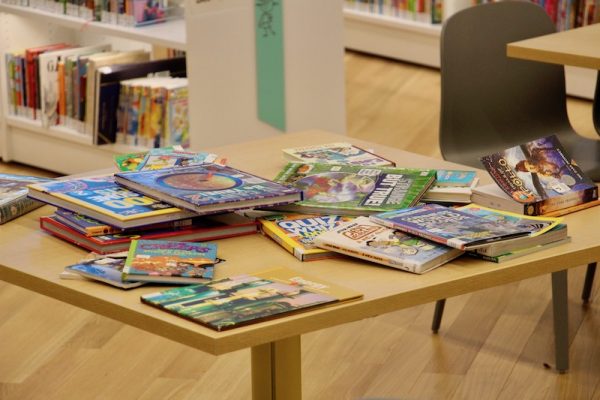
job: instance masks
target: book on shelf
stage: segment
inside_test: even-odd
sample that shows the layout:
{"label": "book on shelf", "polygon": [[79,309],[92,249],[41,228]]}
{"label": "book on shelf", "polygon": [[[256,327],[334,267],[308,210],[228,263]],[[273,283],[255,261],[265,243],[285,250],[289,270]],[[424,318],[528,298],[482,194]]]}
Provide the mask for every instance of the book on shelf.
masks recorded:
{"label": "book on shelf", "polygon": [[497,263],[501,263],[507,261],[530,254],[541,251],[571,242],[571,238],[567,236],[567,237],[546,243],[537,245],[533,245],[529,247],[519,249],[496,255],[488,255],[476,252],[467,252],[470,256]]}
{"label": "book on shelf", "polygon": [[475,171],[449,170],[437,170],[436,175],[436,180],[434,183],[424,195],[422,199],[425,202],[456,203],[470,203],[471,199],[472,189],[478,185],[479,181]]}
{"label": "book on shelf", "polygon": [[217,261],[217,245],[213,243],[183,242],[168,240],[152,240],[134,239],[131,243],[129,250],[122,272],[122,281],[134,281],[179,284],[189,284],[207,282],[213,278],[215,265]]}
{"label": "book on shelf", "polygon": [[51,179],[41,177],[4,173],[0,173],[0,224],[3,224],[29,212],[43,205],[43,203],[34,200],[27,197],[28,192],[27,185],[34,183],[39,183],[51,181]]}
{"label": "book on shelf", "polygon": [[384,158],[369,151],[350,143],[342,142],[331,143],[282,149],[285,158],[289,161],[307,163],[340,164],[351,164],[367,166],[395,166],[396,164],[392,161]]}
{"label": "book on shelf", "polygon": [[128,289],[138,287],[145,284],[145,282],[135,281],[122,281],[122,272],[125,262],[126,254],[118,253],[116,254],[109,254],[101,256],[97,255],[90,259],[83,260],[75,264],[65,267],[64,271],[60,273],[59,277],[63,279],[73,279],[77,277],[82,277],[87,279],[101,282],[124,289]]}
{"label": "book on shelf", "polygon": [[222,331],[315,309],[361,298],[363,294],[288,268],[282,267],[256,273],[237,275],[219,279],[203,284],[186,286],[140,296],[142,302],[187,319],[217,331]]}
{"label": "book on shelf", "polygon": [[465,212],[482,217],[486,219],[528,229],[530,233],[528,237],[521,237],[492,243],[486,246],[472,251],[485,255],[494,256],[503,254],[507,252],[544,244],[566,238],[568,233],[567,225],[563,223],[563,218],[558,217],[536,216],[526,216],[519,214],[483,207],[476,204],[471,204],[457,209]]}
{"label": "book on shelf", "polygon": [[453,208],[435,204],[427,204],[420,206],[376,214],[370,216],[371,220],[379,224],[395,229],[439,243],[462,250],[472,250],[489,245],[494,242],[528,236],[531,231],[530,227],[515,226],[511,224],[493,220]]}
{"label": "book on shelf", "polygon": [[[472,190],[471,201],[479,205],[524,215],[560,216],[592,207],[600,204],[600,199],[593,200],[578,204],[559,208],[552,211],[548,211],[541,214],[536,213],[536,206],[529,203],[524,203],[517,201],[506,193],[495,183],[483,185],[477,187]],[[566,204],[570,204],[573,200],[566,196]]]}
{"label": "book on shelf", "polygon": [[113,143],[117,141],[117,115],[119,108],[119,104],[121,81],[137,78],[151,76],[160,76],[183,77],[187,77],[186,62],[185,56],[177,58],[154,60],[136,63],[111,65],[98,68],[96,73],[97,99],[96,115],[94,117],[94,136],[96,144],[100,144]]}
{"label": "book on shelf", "polygon": [[208,214],[264,206],[294,202],[302,199],[302,192],[231,167],[215,164],[202,164],[185,167],[178,167],[155,170],[115,173],[115,179],[117,183],[138,192],[199,214]]}
{"label": "book on shelf", "polygon": [[[73,244],[99,254],[104,254],[128,250],[132,239],[190,241],[208,241],[258,233],[258,225],[255,221],[234,213],[221,214],[156,224],[154,229],[130,230],[119,233],[95,236],[88,236],[59,221],[55,216],[40,217],[40,226],[42,230]],[[173,226],[165,226],[169,223]]]}
{"label": "book on shelf", "polygon": [[[590,178],[586,176],[577,164],[568,154],[555,135],[537,139],[527,143],[509,148],[503,151],[482,157],[481,161],[488,172],[500,188],[511,198],[518,202],[523,204],[523,210],[525,215],[542,215],[547,213],[593,201],[598,199],[598,188]],[[503,207],[506,202],[499,202],[499,206]]]}
{"label": "book on shelf", "polygon": [[116,184],[113,174],[91,177],[73,178],[29,185],[28,196],[36,200],[83,215],[122,229],[128,229],[156,223],[183,219],[197,216],[193,212],[182,210],[125,188]]}
{"label": "book on shelf", "polygon": [[342,216],[330,215],[279,214],[279,215],[266,216],[258,219],[263,233],[272,239],[286,250],[297,258],[302,261],[309,261],[334,257],[339,256],[339,253],[317,247],[314,242],[315,238],[321,233],[329,230],[344,222],[351,220],[353,218]]}
{"label": "book on shelf", "polygon": [[361,215],[412,206],[419,202],[423,195],[429,188],[435,180],[435,170],[431,170],[370,166],[295,163],[288,163],[279,173],[275,179],[279,183],[302,190],[304,195],[304,200],[288,205],[272,207],[276,210],[304,213],[326,214]]}
{"label": "book on shelf", "polygon": [[342,224],[318,235],[315,239],[315,243],[322,248],[413,273],[421,274],[440,266],[461,255],[463,251],[443,245],[418,237],[410,235],[398,230],[386,227],[371,221],[368,217],[362,216]]}

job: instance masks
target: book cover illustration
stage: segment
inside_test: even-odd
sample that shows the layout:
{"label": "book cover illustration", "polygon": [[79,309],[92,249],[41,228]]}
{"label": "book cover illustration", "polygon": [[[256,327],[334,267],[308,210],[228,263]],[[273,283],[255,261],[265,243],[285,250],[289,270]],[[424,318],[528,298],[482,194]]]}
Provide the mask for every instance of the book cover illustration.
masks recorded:
{"label": "book cover illustration", "polygon": [[386,227],[371,221],[368,217],[358,217],[354,220],[343,224],[319,235],[315,240],[318,246],[345,254],[410,272],[423,273],[441,265],[462,254],[461,250],[438,244],[425,239],[407,234],[399,230]]}
{"label": "book cover illustration", "polygon": [[578,197],[580,203],[597,199],[598,195],[596,187],[593,181],[585,175],[576,163],[567,153],[556,137],[554,135],[542,138],[486,156],[481,159],[484,166],[497,184],[513,199],[522,203],[533,203],[558,197],[572,195]]}
{"label": "book cover illustration", "polygon": [[470,187],[473,182],[477,177],[476,173],[475,171],[453,170],[438,169],[436,172],[436,180],[433,186],[452,187]]}
{"label": "book cover illustration", "polygon": [[306,209],[317,213],[320,208],[324,212],[346,214],[377,212],[401,208],[409,207],[417,203],[435,179],[435,171],[403,168],[379,167],[368,167],[348,165],[311,164],[301,163],[289,163],[275,178],[276,182],[302,190],[304,194],[304,200],[296,203],[298,210]]}
{"label": "book cover illustration", "polygon": [[[120,223],[138,220],[148,217],[167,216],[172,219],[180,219],[192,216],[194,213],[186,213],[179,209],[122,187],[115,183],[113,175],[106,175],[93,177],[64,180],[30,185],[29,196],[33,198],[71,211],[88,215],[91,210],[95,214],[90,216],[101,221],[124,228]],[[108,216],[110,221],[106,220]]]}
{"label": "book cover illustration", "polygon": [[332,215],[320,215],[286,214],[269,216],[259,219],[262,229],[265,234],[273,239],[289,252],[302,261],[333,257],[336,253],[319,248],[315,245],[314,240],[318,235],[352,219],[351,217]]}
{"label": "book cover illustration", "polygon": [[283,149],[284,154],[289,160],[309,163],[340,164],[353,164],[367,166],[395,166],[395,163],[352,144],[343,142],[339,143],[333,143]]}
{"label": "book cover illustration", "polygon": [[122,281],[122,272],[125,262],[125,256],[115,256],[111,254],[87,260],[65,267],[65,272],[76,274],[86,278],[103,282],[124,289],[128,289],[140,286],[146,283],[142,282]]}
{"label": "book cover illustration", "polygon": [[0,225],[11,220],[43,205],[43,203],[27,198],[28,190],[27,185],[34,183],[41,183],[50,181],[51,179],[47,178],[14,174],[4,173],[0,173]]}
{"label": "book cover illustration", "polygon": [[198,323],[217,331],[221,331],[290,314],[320,306],[358,298],[362,296],[361,294],[286,268],[280,268],[259,273],[239,275],[228,277],[203,284],[187,286],[141,296],[141,301]]}
{"label": "book cover illustration", "polygon": [[215,164],[203,164],[185,167],[178,167],[155,170],[121,173],[115,174],[115,178],[118,183],[150,196],[161,199],[172,204],[204,214],[227,211],[255,206],[294,202],[302,198],[302,194],[299,190],[279,184],[231,167]]}
{"label": "book cover illustration", "polygon": [[223,161],[216,154],[204,152],[199,152],[195,153],[189,152],[174,151],[163,154],[156,154],[152,152],[148,152],[136,168],[137,171],[156,170],[173,167],[197,165],[207,163],[219,163],[223,165]]}
{"label": "book cover illustration", "polygon": [[131,243],[128,255],[123,270],[123,280],[145,281],[150,280],[178,283],[178,278],[188,278],[187,282],[209,280],[213,278],[214,265],[217,261],[217,245],[210,243],[200,243],[163,240],[142,240],[134,239]]}
{"label": "book cover illustration", "polygon": [[531,228],[516,226],[488,219],[459,210],[435,204],[429,204],[416,207],[382,213],[370,216],[371,220],[377,223],[428,239],[449,246],[463,250],[468,250],[483,246],[496,241],[525,236],[529,236]]}

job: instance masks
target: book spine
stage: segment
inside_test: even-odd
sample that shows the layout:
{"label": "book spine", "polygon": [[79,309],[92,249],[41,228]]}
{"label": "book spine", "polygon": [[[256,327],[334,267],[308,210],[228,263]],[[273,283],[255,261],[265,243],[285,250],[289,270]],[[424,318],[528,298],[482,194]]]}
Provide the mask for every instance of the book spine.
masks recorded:
{"label": "book spine", "polygon": [[12,201],[0,206],[0,224],[3,224],[9,221],[27,213],[43,205],[43,203],[25,197]]}
{"label": "book spine", "polygon": [[294,250],[294,247],[290,244],[285,241],[278,235],[269,228],[263,226],[262,231],[264,234],[273,239],[273,240],[287,251],[295,256],[300,259]]}

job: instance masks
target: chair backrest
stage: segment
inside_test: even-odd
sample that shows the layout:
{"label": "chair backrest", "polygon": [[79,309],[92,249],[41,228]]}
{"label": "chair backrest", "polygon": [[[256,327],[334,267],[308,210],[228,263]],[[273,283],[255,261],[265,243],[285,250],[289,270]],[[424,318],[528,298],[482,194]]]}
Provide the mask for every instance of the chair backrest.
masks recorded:
{"label": "chair backrest", "polygon": [[441,36],[441,81],[440,144],[442,154],[445,159],[481,168],[480,157],[539,137],[557,134],[560,138],[563,132],[574,133],[567,116],[564,71],[562,66],[508,58],[506,54],[506,43],[555,32],[555,26],[542,8],[535,4],[523,1],[504,1],[473,6],[454,14],[443,25]]}

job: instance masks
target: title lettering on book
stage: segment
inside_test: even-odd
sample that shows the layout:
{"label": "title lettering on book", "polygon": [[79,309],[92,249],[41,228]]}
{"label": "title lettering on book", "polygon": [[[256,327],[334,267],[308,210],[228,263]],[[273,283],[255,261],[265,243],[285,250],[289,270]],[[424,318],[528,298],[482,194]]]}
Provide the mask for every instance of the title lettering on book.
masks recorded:
{"label": "title lettering on book", "polygon": [[291,235],[299,237],[301,242],[312,242],[312,238],[324,231],[329,230],[335,227],[342,218],[338,216],[320,216],[320,217],[291,220],[286,220],[278,221],[277,225]]}
{"label": "title lettering on book", "polygon": [[[525,186],[523,182],[516,174],[512,167],[509,163],[503,156],[498,159],[498,163],[500,171],[500,180],[501,182],[503,177],[505,177],[513,188],[523,192],[525,196],[529,197],[533,196],[533,192]],[[495,178],[496,181],[499,181],[499,180]]]}
{"label": "title lettering on book", "polygon": [[344,231],[342,233],[344,236],[356,241],[357,241],[378,231],[382,229],[382,227],[367,225],[354,224],[350,226]]}
{"label": "title lettering on book", "polygon": [[109,207],[120,209],[124,209],[139,206],[145,206],[154,204],[156,201],[145,196],[141,196],[137,193],[126,190],[109,188],[107,189],[101,189],[94,191],[94,195],[90,196],[89,199],[97,203],[102,203]]}
{"label": "title lettering on book", "polygon": [[441,225],[451,224],[455,224],[459,222],[469,218],[470,217],[449,211],[444,210],[433,214],[418,215],[410,217],[410,216],[405,218],[405,222],[411,223],[417,225],[426,229],[430,229],[435,228]]}
{"label": "title lettering on book", "polygon": [[401,204],[404,200],[408,191],[412,184],[412,179],[406,175],[400,174],[383,174],[378,181],[375,190],[366,197],[360,204],[364,206],[380,206],[383,204],[388,204],[392,205],[397,204]]}
{"label": "title lettering on book", "polygon": [[170,254],[177,254],[183,252],[189,252],[205,254],[211,249],[207,248],[209,247],[199,246],[197,244],[181,242],[170,242],[168,243],[142,243],[137,245],[146,253],[151,252],[155,252],[159,253],[163,255]]}

